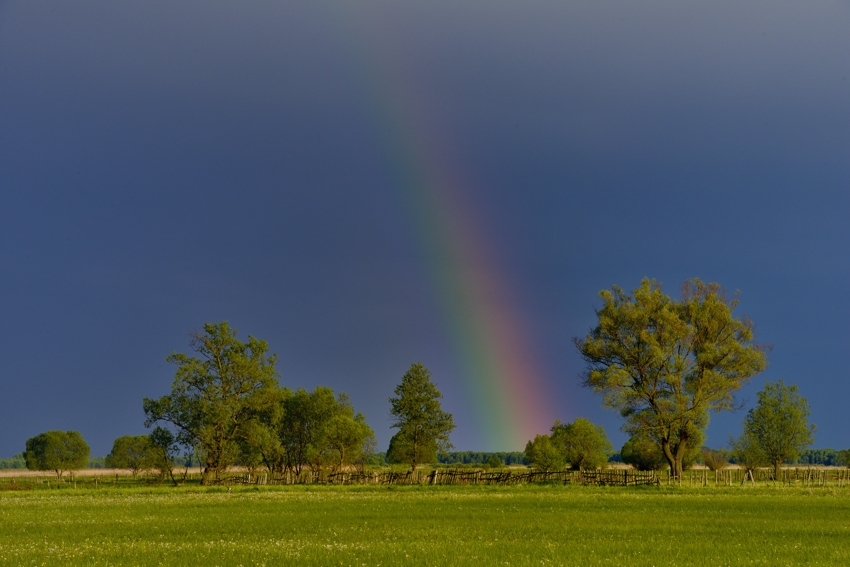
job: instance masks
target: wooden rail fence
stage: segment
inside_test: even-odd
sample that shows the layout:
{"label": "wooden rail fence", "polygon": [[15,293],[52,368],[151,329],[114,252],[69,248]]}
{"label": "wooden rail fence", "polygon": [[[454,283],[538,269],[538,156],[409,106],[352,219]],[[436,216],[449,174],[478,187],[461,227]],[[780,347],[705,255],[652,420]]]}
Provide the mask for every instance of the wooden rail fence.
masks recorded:
{"label": "wooden rail fence", "polygon": [[226,476],[218,481],[223,484],[252,484],[263,485],[308,484],[361,485],[371,484],[386,485],[500,485],[547,483],[606,486],[668,485],[692,486],[729,486],[751,484],[765,484],[807,487],[850,487],[850,469],[794,468],[783,468],[779,477],[775,478],[773,469],[759,469],[749,472],[742,469],[727,469],[713,472],[706,469],[685,471],[680,479],[673,477],[666,471],[639,471],[631,469],[612,469],[592,471],[489,471],[469,469],[436,469],[429,472],[420,471],[352,472],[339,472],[335,473],[303,471],[299,474],[290,472],[276,475],[267,473]]}
{"label": "wooden rail fence", "polygon": [[[546,471],[526,470],[437,469],[429,471],[336,472],[304,470],[299,475],[292,472],[273,474],[227,473],[212,483],[226,485],[281,485],[304,484],[353,485],[508,485],[541,483],[607,486],[668,485],[697,487],[748,486],[752,485],[815,488],[850,488],[850,468],[795,467],[781,469],[779,476],[775,476],[772,468],[756,469],[750,473],[742,469],[732,468],[712,472],[706,469],[685,471],[680,479],[672,478],[667,471],[638,471],[631,469],[609,469],[593,471]],[[135,486],[140,482],[152,482],[152,477],[132,478],[128,475],[106,474],[107,475],[66,476],[59,480],[53,475],[0,478],[0,490],[27,490],[39,485],[77,488],[77,483],[98,488]],[[200,480],[201,473],[188,473],[186,481],[194,482]]]}
{"label": "wooden rail fence", "polygon": [[391,485],[415,485],[419,484],[438,485],[507,485],[533,483],[547,483],[593,485],[612,485],[627,486],[660,484],[660,478],[655,471],[638,471],[630,469],[614,469],[595,471],[503,471],[496,472],[464,469],[436,469],[429,472],[417,471],[398,472],[394,471],[365,473],[357,472],[347,472],[329,473],[304,471],[300,474],[286,473],[275,475],[264,473],[254,475],[230,476],[219,479],[222,484],[247,484],[270,485],[293,484],[328,484],[345,485],[368,484]]}

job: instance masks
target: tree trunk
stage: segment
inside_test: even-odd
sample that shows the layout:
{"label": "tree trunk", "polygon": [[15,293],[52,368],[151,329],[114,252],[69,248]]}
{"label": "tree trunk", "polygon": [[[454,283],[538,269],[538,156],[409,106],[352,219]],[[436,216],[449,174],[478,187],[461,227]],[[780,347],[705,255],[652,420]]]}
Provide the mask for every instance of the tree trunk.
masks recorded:
{"label": "tree trunk", "polygon": [[781,465],[782,461],[778,460],[774,462],[774,479],[776,479],[780,478],[781,474]]}
{"label": "tree trunk", "polygon": [[411,469],[411,474],[415,472],[418,458],[419,454],[419,438],[418,431],[414,430],[413,438],[412,442]]}
{"label": "tree trunk", "polygon": [[677,471],[681,468],[681,464],[677,469],[676,457],[672,452],[670,446],[669,440],[664,439],[661,444],[663,453],[668,462],[670,469],[670,475],[675,478],[677,478]]}

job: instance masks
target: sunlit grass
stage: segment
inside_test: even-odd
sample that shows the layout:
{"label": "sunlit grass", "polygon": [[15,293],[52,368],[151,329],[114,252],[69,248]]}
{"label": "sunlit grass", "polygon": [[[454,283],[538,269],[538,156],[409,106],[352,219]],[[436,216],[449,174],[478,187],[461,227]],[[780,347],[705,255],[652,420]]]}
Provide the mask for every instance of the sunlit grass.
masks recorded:
{"label": "sunlit grass", "polygon": [[299,487],[226,488],[160,488],[0,492],[0,564],[11,565],[468,565],[476,563],[522,565],[782,565],[850,563],[850,490],[781,488],[613,488],[516,486],[428,487]]}

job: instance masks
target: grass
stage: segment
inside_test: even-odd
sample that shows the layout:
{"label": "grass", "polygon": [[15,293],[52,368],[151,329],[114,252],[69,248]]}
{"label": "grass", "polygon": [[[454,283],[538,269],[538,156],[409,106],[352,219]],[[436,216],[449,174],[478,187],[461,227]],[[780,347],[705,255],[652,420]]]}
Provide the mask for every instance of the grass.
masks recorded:
{"label": "grass", "polygon": [[232,494],[221,488],[126,488],[0,491],[0,565],[336,565],[767,565],[850,564],[850,489],[752,488],[598,488],[569,486],[371,487],[297,486],[234,488]]}

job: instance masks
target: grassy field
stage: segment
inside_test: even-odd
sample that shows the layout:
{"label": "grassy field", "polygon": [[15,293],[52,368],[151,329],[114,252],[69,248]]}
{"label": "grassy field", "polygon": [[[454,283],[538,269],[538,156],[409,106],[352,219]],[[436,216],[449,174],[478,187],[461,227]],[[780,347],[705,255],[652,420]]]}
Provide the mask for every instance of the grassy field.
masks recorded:
{"label": "grassy field", "polygon": [[850,565],[850,489],[750,488],[604,488],[551,486],[393,487],[292,487],[248,488],[163,488],[0,491],[0,564],[5,565],[320,565],[753,565]]}

